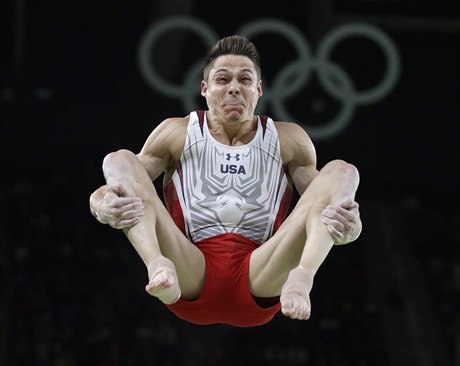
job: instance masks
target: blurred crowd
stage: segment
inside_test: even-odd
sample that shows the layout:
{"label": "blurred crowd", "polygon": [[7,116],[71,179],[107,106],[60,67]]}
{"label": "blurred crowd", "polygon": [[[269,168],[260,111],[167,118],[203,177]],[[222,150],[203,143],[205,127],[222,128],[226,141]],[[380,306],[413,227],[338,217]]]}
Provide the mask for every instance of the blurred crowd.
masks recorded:
{"label": "blurred crowd", "polygon": [[[144,292],[147,275],[142,262],[121,232],[99,224],[91,216],[88,209],[88,196],[101,182],[100,168],[89,161],[83,168],[65,170],[61,167],[30,173],[16,173],[2,179],[1,307],[2,311],[0,327],[2,346],[0,364],[7,366],[97,366],[162,365],[167,366],[250,365],[381,366],[389,366],[388,347],[382,330],[380,316],[381,306],[370,301],[362,284],[366,276],[360,244],[331,252],[317,276],[312,297],[312,318],[304,322],[295,321],[278,314],[269,324],[254,328],[237,328],[225,325],[197,326],[178,319],[159,302]],[[445,333],[450,352],[454,352],[453,337],[458,329],[459,268],[455,258],[455,251],[448,253],[450,259],[446,261],[443,253],[433,253],[428,244],[425,250],[417,250],[419,258],[426,270],[436,301],[437,315]],[[411,208],[409,225],[421,225],[418,216],[427,213]],[[423,242],[437,239],[428,237],[413,237],[423,249]]]}

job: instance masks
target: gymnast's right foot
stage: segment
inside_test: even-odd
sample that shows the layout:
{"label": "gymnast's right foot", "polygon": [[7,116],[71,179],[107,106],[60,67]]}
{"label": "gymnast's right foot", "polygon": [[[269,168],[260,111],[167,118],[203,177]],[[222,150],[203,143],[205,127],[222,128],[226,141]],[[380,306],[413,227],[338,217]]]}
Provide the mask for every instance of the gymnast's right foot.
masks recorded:
{"label": "gymnast's right foot", "polygon": [[158,256],[151,261],[148,265],[148,272],[149,282],[145,288],[150,295],[156,297],[165,304],[172,304],[178,301],[181,295],[181,293],[175,267],[172,261],[162,256]]}

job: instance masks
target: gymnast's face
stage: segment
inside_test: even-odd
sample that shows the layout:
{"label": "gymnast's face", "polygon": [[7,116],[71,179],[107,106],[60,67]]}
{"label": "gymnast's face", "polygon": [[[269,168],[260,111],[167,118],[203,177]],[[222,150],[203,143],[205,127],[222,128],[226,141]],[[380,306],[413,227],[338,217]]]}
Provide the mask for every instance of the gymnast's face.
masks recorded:
{"label": "gymnast's face", "polygon": [[201,95],[205,97],[210,113],[218,118],[223,120],[243,122],[252,118],[259,98],[262,94],[262,82],[258,78],[256,69],[252,61],[248,57],[237,55],[224,55],[217,58],[210,69],[208,79],[201,82]]}

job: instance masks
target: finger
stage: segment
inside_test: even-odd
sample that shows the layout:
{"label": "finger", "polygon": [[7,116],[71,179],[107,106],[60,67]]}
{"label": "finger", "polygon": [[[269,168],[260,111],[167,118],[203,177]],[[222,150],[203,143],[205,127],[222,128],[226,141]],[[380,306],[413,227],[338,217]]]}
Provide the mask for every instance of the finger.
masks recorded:
{"label": "finger", "polygon": [[127,192],[123,185],[119,184],[109,185],[107,191],[115,194],[120,197],[127,196]]}
{"label": "finger", "polygon": [[322,211],[322,215],[324,216],[338,221],[345,225],[349,225],[357,221],[357,217],[358,213],[357,211],[350,211],[341,207],[335,206],[328,206],[327,208]]}
{"label": "finger", "polygon": [[355,210],[359,209],[359,205],[356,201],[350,200],[346,200],[339,204],[339,206],[348,210]]}
{"label": "finger", "polygon": [[341,243],[344,240],[345,236],[344,234],[336,229],[331,225],[328,225],[327,227],[329,232],[333,238],[335,242]]}
{"label": "finger", "polygon": [[123,227],[128,227],[133,226],[140,222],[140,217],[133,217],[133,218],[121,220],[120,223],[120,225],[123,225]]}
{"label": "finger", "polygon": [[135,209],[127,211],[121,213],[120,218],[122,220],[129,220],[135,218],[139,218],[143,216],[144,214],[144,210],[142,209]]}
{"label": "finger", "polygon": [[145,207],[144,203],[139,199],[135,198],[137,199],[130,199],[126,200],[124,199],[119,201],[120,207],[121,208],[126,211],[133,210],[143,210]]}
{"label": "finger", "polygon": [[358,211],[359,209],[359,205],[357,202],[350,200],[346,200],[337,205],[329,205],[325,207],[325,209],[335,211],[339,210],[352,211]]}
{"label": "finger", "polygon": [[322,217],[321,219],[324,224],[335,229],[335,233],[340,233],[340,236],[344,237],[353,229],[354,225],[352,222],[344,220],[342,222],[335,219],[331,219],[327,217]]}
{"label": "finger", "polygon": [[323,219],[322,217],[322,222],[326,225],[329,232],[333,238],[335,242],[343,242],[345,238],[347,233],[349,230],[342,224],[334,220],[324,217]]}
{"label": "finger", "polygon": [[334,233],[338,233],[342,235],[343,235],[347,228],[344,224],[336,220],[331,219],[326,217],[324,217],[321,219],[324,224],[327,225],[329,232],[331,232],[331,234],[332,228]]}
{"label": "finger", "polygon": [[117,208],[123,208],[127,209],[136,208],[143,208],[145,207],[142,201],[139,197],[117,197],[117,198],[113,200],[113,206]]}
{"label": "finger", "polygon": [[[340,218],[340,217],[345,219],[348,222],[354,222],[357,220],[358,212],[359,211],[353,210],[349,210],[339,207],[337,210],[338,216],[339,214],[339,220]],[[343,220],[341,220],[339,221],[343,222]]]}
{"label": "finger", "polygon": [[140,203],[135,203],[127,205],[122,204],[119,202],[113,202],[107,209],[107,216],[112,217],[113,222],[114,221],[126,219],[130,219],[135,217],[139,217],[143,216],[145,207],[142,202]]}
{"label": "finger", "polygon": [[348,220],[347,217],[343,216],[342,214],[346,215],[348,212],[344,209],[337,206],[329,206],[323,210],[322,213],[322,217],[323,217],[341,222],[345,222]]}
{"label": "finger", "polygon": [[136,217],[135,218],[119,220],[116,224],[110,225],[113,227],[117,229],[121,229],[131,227],[135,225],[140,222],[140,218]]}

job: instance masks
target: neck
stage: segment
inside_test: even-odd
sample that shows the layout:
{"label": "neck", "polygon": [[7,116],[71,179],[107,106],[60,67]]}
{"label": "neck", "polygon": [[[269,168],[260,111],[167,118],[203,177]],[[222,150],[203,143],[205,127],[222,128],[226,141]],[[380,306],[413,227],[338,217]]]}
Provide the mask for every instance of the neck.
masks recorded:
{"label": "neck", "polygon": [[244,120],[221,120],[211,113],[207,112],[207,118],[206,118],[209,130],[213,137],[220,142],[232,146],[246,144],[252,140],[257,129],[257,117],[253,114],[250,119]]}

